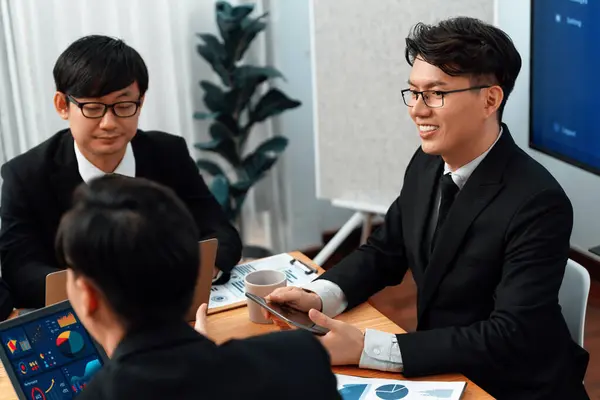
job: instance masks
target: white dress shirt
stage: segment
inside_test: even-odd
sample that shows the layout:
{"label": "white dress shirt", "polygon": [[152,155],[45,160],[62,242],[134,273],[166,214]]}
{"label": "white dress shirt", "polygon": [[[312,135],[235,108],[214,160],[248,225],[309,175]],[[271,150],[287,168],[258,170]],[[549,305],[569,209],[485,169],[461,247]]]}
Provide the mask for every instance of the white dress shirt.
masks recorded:
{"label": "white dress shirt", "polygon": [[[359,364],[359,368],[366,368],[392,372],[401,372],[403,368],[401,351],[397,342],[396,335],[371,329],[366,329],[365,334],[364,347]],[[344,294],[340,287],[333,282],[322,279],[304,285],[303,288],[319,295],[322,301],[322,312],[332,318],[343,312],[347,307],[347,302]],[[465,165],[452,172],[448,164],[444,165],[444,175],[450,173],[453,180],[461,191],[469,178],[477,167],[487,155],[497,142],[502,134],[502,128],[495,142],[482,154]],[[437,207],[432,218],[433,227],[437,221],[440,196],[438,195]]]}
{"label": "white dress shirt", "polygon": [[[105,175],[106,173],[98,168],[88,160],[85,157],[81,152],[76,142],[74,148],[78,166],[79,173],[84,182],[87,183],[91,180]],[[113,173],[115,173],[130,177],[135,177],[136,167],[136,163],[131,144],[128,142],[126,149],[125,155]]]}

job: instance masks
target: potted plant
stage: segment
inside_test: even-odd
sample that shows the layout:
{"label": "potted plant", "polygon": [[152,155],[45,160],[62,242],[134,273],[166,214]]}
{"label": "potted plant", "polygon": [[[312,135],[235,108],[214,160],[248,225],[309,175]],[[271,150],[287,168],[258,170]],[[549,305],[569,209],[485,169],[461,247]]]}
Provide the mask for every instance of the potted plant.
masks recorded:
{"label": "potted plant", "polygon": [[216,153],[226,167],[205,159],[198,159],[197,164],[200,170],[211,175],[209,186],[211,191],[224,210],[229,219],[235,224],[242,234],[241,210],[250,189],[271,169],[287,146],[289,139],[280,135],[267,139],[252,149],[248,149],[247,142],[253,128],[258,124],[283,112],[300,106],[301,102],[289,98],[279,89],[272,87],[264,93],[260,93],[264,85],[277,78],[283,79],[283,75],[272,66],[257,66],[244,63],[244,57],[252,42],[267,26],[265,19],[268,13],[255,17],[250,16],[255,6],[251,4],[232,6],[227,1],[218,1],[216,5],[216,20],[220,37],[206,33],[197,34],[203,43],[197,46],[198,53],[209,64],[220,79],[221,86],[205,79],[199,83],[204,92],[203,102],[207,108],[207,112],[196,112],[193,118],[213,120],[209,129],[210,141],[195,144],[196,149]]}

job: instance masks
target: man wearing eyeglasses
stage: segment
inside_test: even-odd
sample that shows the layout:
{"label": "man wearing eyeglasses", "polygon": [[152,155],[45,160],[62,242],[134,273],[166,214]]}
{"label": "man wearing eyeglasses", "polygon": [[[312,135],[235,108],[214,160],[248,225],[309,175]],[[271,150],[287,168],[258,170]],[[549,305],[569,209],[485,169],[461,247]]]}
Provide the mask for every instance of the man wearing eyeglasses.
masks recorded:
{"label": "man wearing eyeglasses", "polygon": [[[362,367],[401,372],[407,377],[461,372],[498,399],[588,399],[582,383],[589,355],[571,339],[558,302],[558,295],[568,256],[574,214],[569,199],[548,171],[517,147],[502,119],[503,110],[521,67],[521,58],[509,37],[496,27],[471,18],[455,18],[433,25],[417,24],[406,40],[406,59],[412,67],[407,88],[401,92],[422,143],[405,171],[402,191],[387,213],[383,226],[372,234],[366,243],[305,288],[282,288],[272,293],[268,299],[307,311],[315,323],[331,329],[321,340],[330,353],[333,364],[358,364]],[[364,333],[350,325],[331,318],[365,301],[384,287],[400,284],[409,267],[417,285],[417,331],[395,335],[368,329]]]}
{"label": "man wearing eyeglasses", "polygon": [[239,261],[241,254],[241,242],[237,231],[229,222],[220,206],[209,191],[189,153],[184,139],[164,132],[138,130],[138,123],[148,85],[148,73],[145,63],[137,51],[120,40],[104,36],[93,35],[81,38],[70,45],[58,58],[53,71],[56,87],[54,105],[58,115],[69,123],[69,129],[61,130],[43,143],[3,165],[1,171],[3,182],[1,203],[0,258],[3,277],[11,287],[17,307],[43,307],[45,299],[45,279],[48,274],[59,270],[53,251],[53,242],[60,218],[69,207],[73,190],[79,184],[109,173],[150,179],[171,188],[182,199],[193,215],[200,233],[199,239],[215,236],[219,242],[214,279],[229,270]]}

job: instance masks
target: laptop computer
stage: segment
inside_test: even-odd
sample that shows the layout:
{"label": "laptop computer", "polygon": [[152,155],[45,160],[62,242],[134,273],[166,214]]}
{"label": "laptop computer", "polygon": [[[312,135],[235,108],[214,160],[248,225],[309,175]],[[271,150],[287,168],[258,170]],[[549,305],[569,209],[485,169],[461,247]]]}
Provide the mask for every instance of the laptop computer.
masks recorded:
{"label": "laptop computer", "polygon": [[[191,308],[186,315],[186,321],[194,321],[197,309],[201,304],[209,302],[210,294],[212,283],[213,269],[215,265],[218,246],[218,240],[214,238],[205,240],[199,242],[200,259],[199,272]],[[66,286],[66,270],[49,273],[46,277],[46,286],[45,305],[49,306],[67,299]]]}
{"label": "laptop computer", "polygon": [[48,307],[33,311],[27,315],[0,323],[0,358],[19,400],[42,399],[69,399],[83,391],[96,372],[101,369],[108,359],[102,347],[91,338],[67,300]]}

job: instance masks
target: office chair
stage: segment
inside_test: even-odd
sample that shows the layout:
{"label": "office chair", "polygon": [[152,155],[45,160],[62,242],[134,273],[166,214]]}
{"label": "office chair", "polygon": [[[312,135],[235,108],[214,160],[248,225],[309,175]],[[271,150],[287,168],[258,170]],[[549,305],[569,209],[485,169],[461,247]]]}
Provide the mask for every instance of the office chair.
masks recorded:
{"label": "office chair", "polygon": [[587,270],[575,261],[568,259],[562,283],[559,292],[559,303],[561,306],[563,315],[573,340],[583,347],[584,343],[584,329],[587,304],[590,287],[590,276]]}

